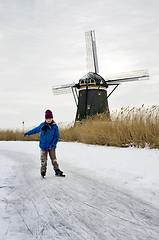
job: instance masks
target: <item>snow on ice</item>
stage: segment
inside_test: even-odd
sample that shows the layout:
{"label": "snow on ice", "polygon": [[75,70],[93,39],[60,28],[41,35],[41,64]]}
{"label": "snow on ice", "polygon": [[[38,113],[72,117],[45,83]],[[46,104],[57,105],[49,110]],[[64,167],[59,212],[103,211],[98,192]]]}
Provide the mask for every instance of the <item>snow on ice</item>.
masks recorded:
{"label": "snow on ice", "polygon": [[123,240],[140,239],[155,240],[159,239],[159,176],[158,172],[159,168],[159,149],[153,149],[121,148],[89,145],[78,143],[66,143],[62,142],[58,143],[57,154],[61,169],[66,174],[66,178],[59,178],[55,177],[49,158],[47,175],[45,180],[40,178],[40,166],[38,142],[5,142],[0,142],[0,227],[0,240],[34,240],[59,239],[64,240],[68,239],[105,240],[110,240],[119,239]]}

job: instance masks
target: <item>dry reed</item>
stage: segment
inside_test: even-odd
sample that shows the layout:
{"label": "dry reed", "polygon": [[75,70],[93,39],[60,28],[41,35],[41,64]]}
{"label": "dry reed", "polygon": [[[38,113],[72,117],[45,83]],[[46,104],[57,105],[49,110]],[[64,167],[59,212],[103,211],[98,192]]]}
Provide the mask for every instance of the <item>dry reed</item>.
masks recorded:
{"label": "dry reed", "polygon": [[[73,126],[64,127],[60,127],[60,140],[64,141],[79,142],[90,144],[105,145],[109,146],[126,147],[131,146],[140,147],[159,148],[159,107],[155,106],[145,109],[143,105],[141,108],[133,108],[131,109],[127,108],[123,108],[119,111],[112,112],[109,119],[106,119],[105,115],[97,115],[92,118],[89,118],[80,122],[76,122]],[[38,141],[40,136],[39,134],[28,136],[24,138],[22,131],[16,130],[0,130],[0,140],[4,140],[9,141],[9,140],[16,141]]]}
{"label": "dry reed", "polygon": [[0,141],[38,141],[40,137],[40,135],[38,134],[30,136],[28,136],[24,138],[24,134],[23,131],[17,130],[0,130]]}
{"label": "dry reed", "polygon": [[75,141],[90,144],[94,144],[111,146],[124,147],[131,146],[140,147],[159,148],[159,107],[155,106],[145,109],[143,105],[141,108],[135,108],[131,109],[127,108],[123,108],[118,112],[113,112],[110,119],[105,119],[105,115],[97,115],[96,117],[87,119],[84,121],[77,123],[72,127],[61,129],[60,133],[62,141]]}

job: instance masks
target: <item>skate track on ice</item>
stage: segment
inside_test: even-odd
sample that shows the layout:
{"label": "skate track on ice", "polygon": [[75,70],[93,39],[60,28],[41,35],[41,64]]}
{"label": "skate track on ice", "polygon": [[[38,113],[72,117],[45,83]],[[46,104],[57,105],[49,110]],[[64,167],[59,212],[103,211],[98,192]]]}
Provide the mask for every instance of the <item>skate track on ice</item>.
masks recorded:
{"label": "skate track on ice", "polygon": [[[68,240],[151,240],[155,240],[159,239],[159,209],[146,202],[140,200],[119,189],[116,189],[102,180],[90,177],[82,173],[82,171],[66,162],[65,159],[60,159],[60,164],[66,175],[66,178],[55,177],[52,172],[52,168],[48,160],[48,173],[46,179],[41,179],[39,172],[39,157],[38,150],[33,153],[20,152],[17,150],[4,148],[0,148],[1,171],[0,182],[0,223],[1,229],[0,240]],[[2,160],[5,166],[2,166]]]}

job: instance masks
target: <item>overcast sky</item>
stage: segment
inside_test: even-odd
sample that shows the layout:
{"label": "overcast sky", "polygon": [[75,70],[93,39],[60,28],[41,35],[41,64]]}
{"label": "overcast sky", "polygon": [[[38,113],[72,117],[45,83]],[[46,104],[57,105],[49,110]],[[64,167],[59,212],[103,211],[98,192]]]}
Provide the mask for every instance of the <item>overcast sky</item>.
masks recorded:
{"label": "overcast sky", "polygon": [[143,104],[146,106],[159,105],[159,0],[62,0],[0,0],[0,112],[0,128],[4,129],[8,128],[13,129],[18,128],[22,128],[22,122],[25,121],[25,128],[31,128],[41,123],[44,119],[44,112],[48,109],[53,110],[55,122],[70,122],[75,119],[76,111],[76,107],[72,94],[66,95],[54,96],[52,92],[52,86],[55,85],[77,82],[81,77],[87,73],[86,64],[85,32],[94,29],[96,34],[97,51],[100,75],[105,78],[107,75],[112,74],[136,70],[149,69],[150,80],[130,83],[124,83],[118,87],[109,99],[109,105],[110,111],[118,109],[122,107],[137,107]]}

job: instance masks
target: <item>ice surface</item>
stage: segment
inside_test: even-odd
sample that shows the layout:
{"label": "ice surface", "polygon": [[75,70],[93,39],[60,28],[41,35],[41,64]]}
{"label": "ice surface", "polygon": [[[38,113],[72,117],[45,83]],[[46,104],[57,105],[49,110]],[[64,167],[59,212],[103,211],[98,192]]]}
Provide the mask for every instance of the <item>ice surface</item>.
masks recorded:
{"label": "ice surface", "polygon": [[86,239],[105,240],[120,239],[124,240],[139,239],[147,240],[154,239],[158,240],[159,232],[159,176],[158,172],[159,166],[159,150],[155,149],[117,148],[112,147],[88,145],[77,143],[66,143],[62,142],[58,143],[57,155],[60,166],[66,175],[66,178],[55,178],[50,161],[48,161],[48,169],[46,179],[41,179],[39,170],[40,166],[38,142],[16,142],[0,142],[0,168],[1,172],[0,179],[0,240],[7,240],[60,239],[64,240],[69,239],[81,240]]}

